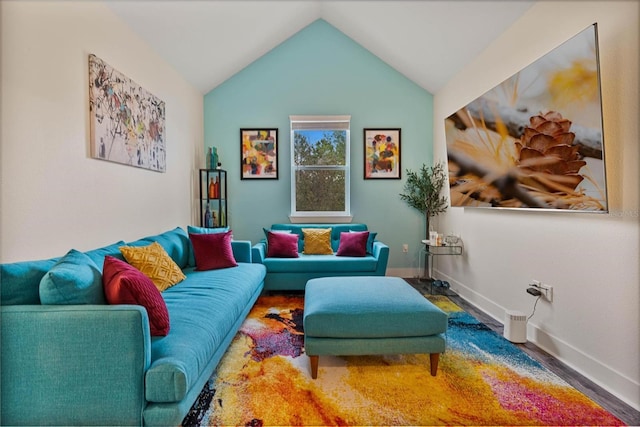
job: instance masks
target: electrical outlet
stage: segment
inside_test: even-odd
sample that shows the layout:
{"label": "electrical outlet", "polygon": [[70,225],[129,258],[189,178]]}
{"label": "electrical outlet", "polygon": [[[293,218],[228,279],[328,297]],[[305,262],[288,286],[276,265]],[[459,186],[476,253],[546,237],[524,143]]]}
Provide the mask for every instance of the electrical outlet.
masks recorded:
{"label": "electrical outlet", "polygon": [[542,292],[543,297],[548,301],[551,302],[553,298],[553,288],[552,286],[547,284],[541,283],[538,289]]}
{"label": "electrical outlet", "polygon": [[403,244],[402,247],[402,252],[404,253],[408,253],[409,249],[408,244]]}
{"label": "electrical outlet", "polygon": [[544,298],[548,301],[551,302],[553,299],[553,288],[551,285],[545,284],[538,280],[532,280],[531,284],[527,285],[533,287],[539,290]]}

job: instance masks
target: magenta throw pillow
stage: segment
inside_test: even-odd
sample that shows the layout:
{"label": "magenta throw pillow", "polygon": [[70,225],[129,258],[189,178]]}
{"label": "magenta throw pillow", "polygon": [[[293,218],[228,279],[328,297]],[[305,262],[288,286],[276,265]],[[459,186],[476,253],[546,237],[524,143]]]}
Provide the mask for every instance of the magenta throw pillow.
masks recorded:
{"label": "magenta throw pillow", "polygon": [[295,258],[299,257],[298,252],[298,234],[292,233],[291,234],[285,233],[267,231],[267,257],[291,258]]}
{"label": "magenta throw pillow", "polygon": [[226,232],[209,234],[189,234],[190,239],[193,247],[195,259],[196,270],[202,271],[234,267],[238,265],[234,257],[231,243],[232,237],[232,230]]}
{"label": "magenta throw pillow", "polygon": [[339,246],[336,255],[341,256],[362,257],[366,256],[367,250],[367,242],[369,235],[368,230],[363,232],[341,232]]}
{"label": "magenta throw pillow", "polygon": [[154,284],[151,279],[134,267],[125,262],[111,256],[105,256],[102,280],[106,299],[109,304],[125,304],[140,305],[146,308],[149,318],[151,336],[166,336],[170,328],[169,316],[166,304],[160,292]]}

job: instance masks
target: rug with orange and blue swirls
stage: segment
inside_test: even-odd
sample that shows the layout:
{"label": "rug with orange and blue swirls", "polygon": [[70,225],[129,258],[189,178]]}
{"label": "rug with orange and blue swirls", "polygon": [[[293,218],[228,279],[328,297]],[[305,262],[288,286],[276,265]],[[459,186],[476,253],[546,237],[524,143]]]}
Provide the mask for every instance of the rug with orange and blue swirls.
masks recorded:
{"label": "rug with orange and blue swirls", "polygon": [[625,425],[621,421],[502,337],[442,296],[429,297],[431,301],[449,314],[446,352],[441,356],[437,376],[431,376],[429,370],[429,355],[393,355],[379,356],[321,357],[317,380],[311,379],[309,361],[303,350],[302,320],[304,303],[302,296],[266,296],[260,298],[245,321],[214,374],[183,422],[183,426],[235,425],[240,426],[306,426],[333,425],[348,426],[381,425]]}

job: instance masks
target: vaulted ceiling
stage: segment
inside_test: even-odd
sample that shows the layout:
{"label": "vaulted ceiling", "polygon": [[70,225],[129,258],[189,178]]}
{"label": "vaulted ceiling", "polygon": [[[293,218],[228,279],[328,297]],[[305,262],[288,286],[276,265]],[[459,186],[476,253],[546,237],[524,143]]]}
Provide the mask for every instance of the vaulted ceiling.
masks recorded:
{"label": "vaulted ceiling", "polygon": [[411,80],[431,93],[436,93],[458,72],[530,8],[534,1],[488,1],[478,0],[456,1],[430,1],[426,0],[400,1],[280,0],[212,0],[166,1],[106,1],[107,6],[119,16],[190,83],[205,94],[288,38],[317,19],[323,19],[341,31]]}

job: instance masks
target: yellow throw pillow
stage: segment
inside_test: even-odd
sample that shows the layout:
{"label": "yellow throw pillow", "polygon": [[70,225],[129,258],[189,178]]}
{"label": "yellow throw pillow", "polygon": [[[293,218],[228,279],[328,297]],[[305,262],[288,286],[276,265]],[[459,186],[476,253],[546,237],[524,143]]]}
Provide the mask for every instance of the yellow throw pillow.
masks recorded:
{"label": "yellow throw pillow", "polygon": [[328,254],[334,254],[331,245],[331,228],[304,228],[302,229],[304,236],[304,245],[303,254],[315,254],[319,255]]}
{"label": "yellow throw pillow", "polygon": [[160,292],[162,292],[172,286],[180,282],[186,278],[179,266],[176,264],[159,243],[155,242],[150,245],[141,247],[123,246],[119,248],[121,252],[129,264],[136,268],[151,279]]}

